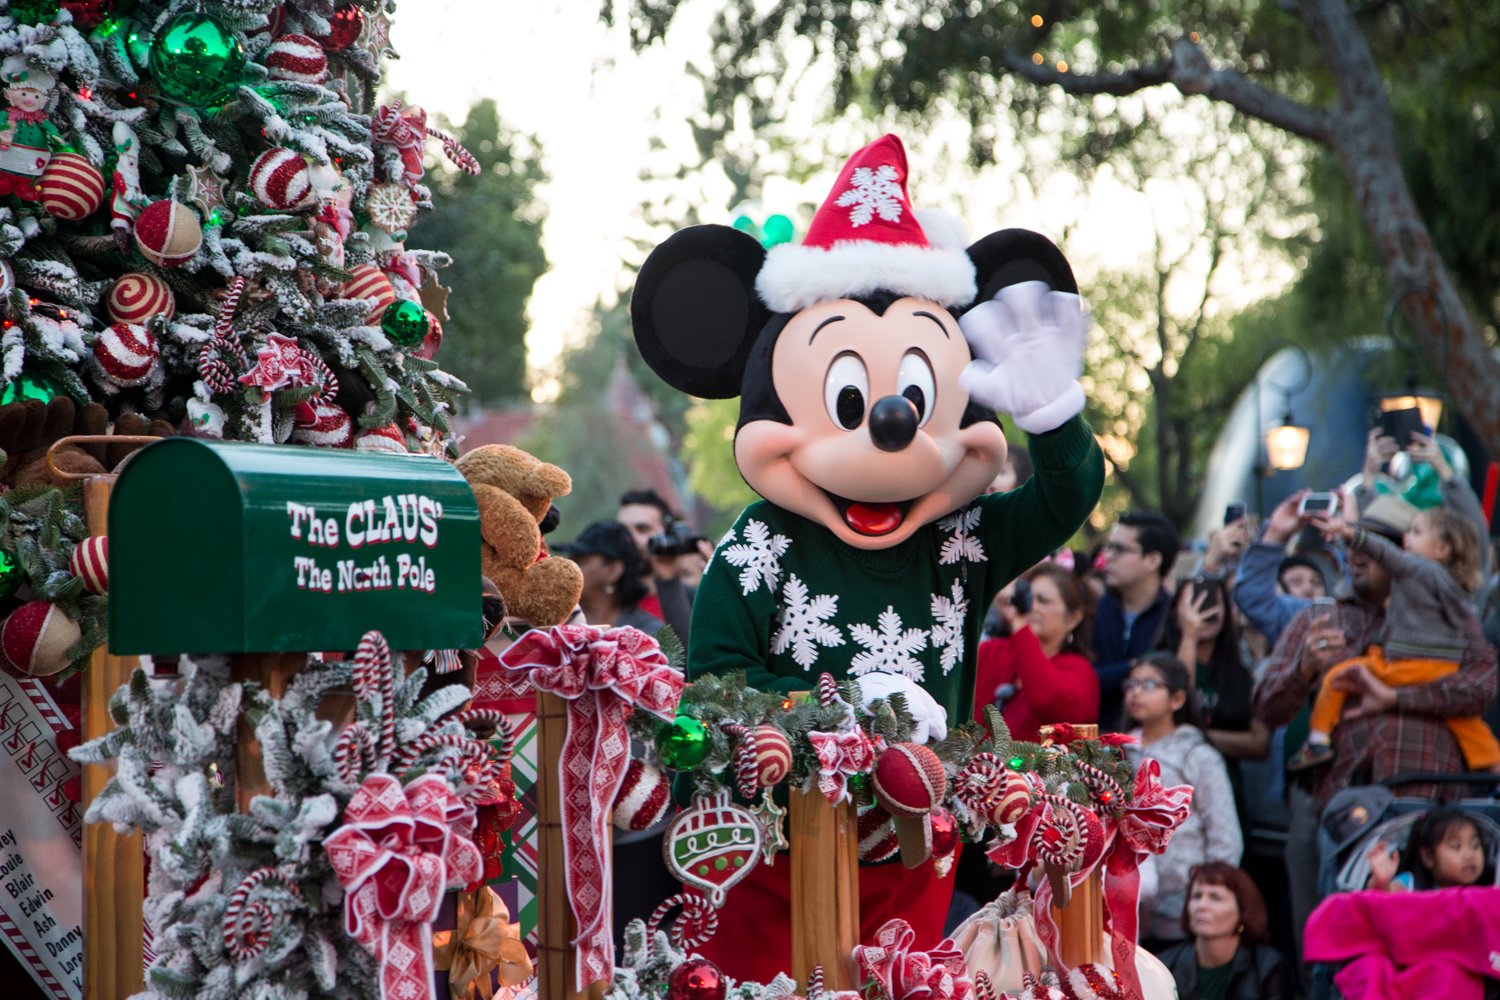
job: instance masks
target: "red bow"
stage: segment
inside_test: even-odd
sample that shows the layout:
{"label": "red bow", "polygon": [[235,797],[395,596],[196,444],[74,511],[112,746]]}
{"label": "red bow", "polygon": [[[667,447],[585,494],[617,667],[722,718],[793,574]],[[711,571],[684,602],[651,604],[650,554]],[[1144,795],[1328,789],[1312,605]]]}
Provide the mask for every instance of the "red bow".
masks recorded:
{"label": "red bow", "polygon": [[25,122],[31,124],[40,124],[48,119],[45,111],[28,111],[12,108],[8,110],[11,123],[20,122]]}
{"label": "red bow", "polygon": [[1138,767],[1131,801],[1125,805],[1112,829],[1104,856],[1103,883],[1106,928],[1110,931],[1115,970],[1123,981],[1127,996],[1139,995],[1140,987],[1135,968],[1135,951],[1138,929],[1139,865],[1148,854],[1162,854],[1175,830],[1188,818],[1193,791],[1190,785],[1164,788],[1160,782],[1160,765],[1156,760],[1148,758]]}
{"label": "red bow", "polygon": [[609,812],[622,783],[630,755],[627,723],[632,705],[668,720],[673,718],[683,687],[683,675],[670,665],[651,636],[631,627],[604,630],[593,626],[567,625],[527,632],[498,658],[507,670],[526,670],[535,686],[570,701],[567,734],[558,768],[568,892],[577,928],[575,941],[577,988],[580,992],[591,982],[613,978],[611,885],[604,853],[611,841]]}
{"label": "red bow", "polygon": [[372,120],[372,137],[376,142],[396,147],[399,151],[406,183],[414,184],[420,181],[425,173],[422,161],[423,146],[427,131],[425,110],[415,106],[405,108],[398,102],[393,105],[380,106]]}
{"label": "red bow", "polygon": [[436,918],[446,887],[471,883],[483,873],[480,853],[465,834],[472,821],[472,809],[451,792],[445,780],[436,775],[423,776],[404,788],[392,774],[376,773],[366,778],[344,811],[344,824],[322,842],[334,871],[345,890],[345,930],[373,953],[380,967],[383,998],[432,997],[431,924]]}
{"label": "red bow", "polygon": [[951,939],[945,939],[929,952],[914,951],[915,933],[905,919],[895,918],[885,923],[877,932],[875,944],[857,946],[853,952],[863,981],[873,982],[885,1000],[969,1000],[974,991],[963,956]]}
{"label": "red bow", "polygon": [[819,762],[818,788],[830,802],[836,805],[848,797],[847,785],[848,777],[868,769],[874,764],[874,748],[863,730],[854,729],[840,732],[811,731],[807,734]]}

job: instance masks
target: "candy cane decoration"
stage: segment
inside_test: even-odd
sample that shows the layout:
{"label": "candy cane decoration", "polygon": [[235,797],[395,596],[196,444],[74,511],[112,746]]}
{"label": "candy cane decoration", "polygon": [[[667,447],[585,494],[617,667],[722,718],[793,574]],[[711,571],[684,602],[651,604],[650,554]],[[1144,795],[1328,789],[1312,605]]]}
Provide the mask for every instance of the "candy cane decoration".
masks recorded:
{"label": "candy cane decoration", "polygon": [[825,991],[825,974],[823,964],[816,964],[809,975],[807,989],[806,1000],[821,1000]]}
{"label": "candy cane decoration", "polygon": [[987,973],[982,970],[975,973],[974,982],[975,992],[978,1000],[996,1000],[996,993],[991,980]]}
{"label": "candy cane decoration", "polygon": [[333,752],[335,771],[342,780],[351,783],[360,783],[366,770],[374,768],[376,753],[374,738],[362,724],[356,723],[346,728],[339,736]]}
{"label": "candy cane decoration", "polygon": [[477,175],[482,171],[479,162],[464,146],[451,136],[426,124],[425,112],[420,112],[420,124],[401,114],[403,105],[399,100],[377,109],[372,122],[372,135],[376,141],[404,148],[419,144],[424,135],[441,140],[444,153],[460,170],[471,175]]}
{"label": "candy cane decoration", "polygon": [[433,750],[457,751],[462,762],[487,774],[493,769],[493,762],[487,745],[469,736],[449,734],[428,734],[405,746],[395,759],[393,769],[398,773],[403,773],[411,768],[417,758]]}
{"label": "candy cane decoration", "polygon": [[713,937],[718,928],[719,918],[717,910],[711,906],[705,898],[693,893],[679,893],[664,900],[653,912],[648,921],[649,940],[654,938],[667,914],[674,908],[680,906],[681,913],[671,926],[669,937],[675,947],[687,951],[700,947]]}
{"label": "candy cane decoration", "polygon": [[308,400],[313,403],[323,402],[328,403],[333,401],[339,393],[339,381],[334,373],[316,352],[303,348],[302,353],[307,364],[316,375],[319,382],[319,390]]}
{"label": "candy cane decoration", "polygon": [[724,724],[721,728],[727,734],[738,740],[732,756],[734,774],[737,788],[745,798],[753,798],[759,789],[758,765],[754,738],[750,727],[738,724]]}
{"label": "candy cane decoration", "polygon": [[269,906],[261,900],[248,904],[248,896],[265,881],[273,879],[279,881],[289,889],[295,888],[288,876],[276,867],[264,867],[254,871],[239,883],[231,895],[225,913],[223,932],[226,949],[237,961],[244,961],[255,957],[264,952],[269,943],[276,916]]}
{"label": "candy cane decoration", "polygon": [[478,175],[481,171],[480,165],[476,158],[462,145],[452,137],[434,128],[426,127],[426,134],[441,141],[444,153],[460,170],[471,175]]}
{"label": "candy cane decoration", "polygon": [[395,747],[395,700],[392,656],[387,642],[379,631],[373,630],[364,634],[356,651],[353,679],[356,695],[362,700],[379,697],[382,724],[377,751],[377,765],[383,765],[389,762]]}
{"label": "candy cane decoration", "polygon": [[1122,808],[1125,803],[1123,790],[1115,780],[1100,769],[1083,761],[1076,762],[1082,783],[1088,788],[1092,796],[1102,804],[1113,809]]}
{"label": "candy cane decoration", "polygon": [[238,385],[234,371],[224,359],[226,356],[243,364],[249,362],[242,345],[233,334],[233,323],[246,283],[244,276],[237,276],[231,280],[221,306],[219,317],[209,339],[200,351],[197,369],[202,380],[214,393],[225,394],[235,391]]}
{"label": "candy cane decoration", "polygon": [[[1040,824],[1033,836],[1032,843],[1037,853],[1045,860],[1071,870],[1075,869],[1082,859],[1085,847],[1084,840],[1084,824],[1076,813],[1081,807],[1065,797],[1054,793],[1042,791],[1036,797],[1051,806],[1050,821]],[[1058,842],[1051,841],[1048,835],[1055,832],[1058,837]]]}
{"label": "candy cane decoration", "polygon": [[515,739],[513,731],[503,713],[493,709],[468,709],[453,715],[452,720],[467,729],[471,729],[476,725],[491,725],[497,733],[490,740],[500,740],[501,744],[497,751],[501,763],[508,761],[513,757]]}
{"label": "candy cane decoration", "polygon": [[825,672],[820,675],[819,682],[819,695],[820,703],[825,706],[833,705],[840,700],[837,684],[830,674]]}

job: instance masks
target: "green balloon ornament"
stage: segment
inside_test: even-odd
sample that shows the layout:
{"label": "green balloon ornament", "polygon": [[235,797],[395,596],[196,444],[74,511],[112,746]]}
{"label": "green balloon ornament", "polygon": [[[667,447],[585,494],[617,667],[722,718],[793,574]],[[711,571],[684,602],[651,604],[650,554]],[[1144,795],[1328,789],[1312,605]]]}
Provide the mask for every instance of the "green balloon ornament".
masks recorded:
{"label": "green balloon ornament", "polygon": [[46,403],[63,393],[61,386],[49,377],[32,373],[24,373],[0,391],[0,405],[33,399]]}
{"label": "green balloon ornament", "polygon": [[414,347],[420,344],[430,330],[430,320],[425,309],[420,303],[410,300],[398,300],[386,308],[381,320],[381,329],[391,341],[404,348]]}
{"label": "green balloon ornament", "polygon": [[237,35],[212,16],[197,12],[185,12],[172,19],[151,43],[149,63],[161,93],[170,100],[196,108],[216,107],[226,102],[242,78],[246,61],[243,47]]}
{"label": "green balloon ornament", "polygon": [[14,595],[25,581],[26,577],[19,561],[14,554],[7,550],[0,549],[0,599],[8,598]]}
{"label": "green balloon ornament", "polygon": [[791,242],[795,234],[795,227],[791,219],[783,214],[773,214],[766,219],[762,229],[761,241],[764,247],[768,249],[775,246]]}
{"label": "green balloon ornament", "polygon": [[657,752],[663,763],[674,770],[689,771],[701,764],[710,751],[710,741],[706,727],[698,720],[686,715],[678,715],[673,722],[664,724],[657,732]]}

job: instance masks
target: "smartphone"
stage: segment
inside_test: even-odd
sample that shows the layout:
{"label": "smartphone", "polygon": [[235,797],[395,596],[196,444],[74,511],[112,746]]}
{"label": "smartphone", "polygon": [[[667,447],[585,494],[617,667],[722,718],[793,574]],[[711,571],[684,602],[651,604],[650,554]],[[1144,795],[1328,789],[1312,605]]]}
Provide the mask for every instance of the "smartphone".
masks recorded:
{"label": "smartphone", "polygon": [[1190,582],[1191,591],[1190,600],[1195,607],[1207,595],[1208,599],[1204,607],[1204,614],[1210,614],[1220,607],[1221,580],[1219,578],[1200,575],[1194,577]]}
{"label": "smartphone", "polygon": [[1012,591],[1010,602],[1017,612],[1024,615],[1031,610],[1033,602],[1033,595],[1031,585],[1026,578],[1022,577],[1015,580]]}
{"label": "smartphone", "polygon": [[1312,600],[1309,613],[1309,629],[1340,628],[1339,610],[1336,599],[1331,597],[1319,597]]}
{"label": "smartphone", "polygon": [[1298,506],[1298,515],[1321,515],[1327,517],[1331,517],[1337,513],[1339,508],[1339,495],[1331,492],[1312,492],[1303,497]]}
{"label": "smartphone", "polygon": [[1224,516],[1223,524],[1227,526],[1244,519],[1246,515],[1246,504],[1240,500],[1227,505]]}
{"label": "smartphone", "polygon": [[1420,409],[1413,407],[1408,408],[1382,411],[1379,416],[1378,425],[1383,435],[1392,437],[1400,448],[1404,449],[1412,443],[1414,433],[1425,433],[1425,426],[1422,420]]}

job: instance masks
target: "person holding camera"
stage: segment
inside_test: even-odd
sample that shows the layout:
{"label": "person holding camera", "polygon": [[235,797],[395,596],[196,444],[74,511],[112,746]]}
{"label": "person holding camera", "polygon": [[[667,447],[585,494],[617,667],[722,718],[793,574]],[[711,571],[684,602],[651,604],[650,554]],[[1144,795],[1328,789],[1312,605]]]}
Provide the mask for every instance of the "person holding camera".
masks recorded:
{"label": "person holding camera", "polygon": [[1175,599],[1173,616],[1166,623],[1159,649],[1172,653],[1190,669],[1194,695],[1197,699],[1205,737],[1224,756],[1232,760],[1264,760],[1269,753],[1270,729],[1252,715],[1251,704],[1252,678],[1242,659],[1238,630],[1229,607],[1229,590],[1222,577],[1200,574],[1180,585]]}
{"label": "person holding camera", "polygon": [[1093,723],[1099,719],[1099,681],[1088,654],[1092,611],[1089,590],[1073,572],[1055,563],[1044,562],[1013,583],[1008,598],[996,603],[1008,626],[1009,636],[986,639],[978,647],[975,698],[975,720],[985,722],[985,706],[995,704],[1015,739],[1038,742],[1042,725],[1057,723]]}
{"label": "person holding camera", "polygon": [[[1434,435],[1427,434],[1420,430],[1407,428],[1396,431],[1408,438],[1408,444],[1404,448],[1384,425],[1378,425],[1369,431],[1361,481],[1354,491],[1353,499],[1358,510],[1363,510],[1383,492],[1391,491],[1391,480],[1383,478],[1382,473],[1398,453],[1405,452],[1416,468],[1429,467],[1437,481],[1440,505],[1453,510],[1472,524],[1482,540],[1489,536],[1489,527],[1478,498],[1466,478],[1458,475]],[[1481,569],[1488,574],[1490,567],[1488,546],[1481,548]],[[1419,507],[1428,506],[1432,499],[1430,493],[1425,501],[1407,492],[1407,498],[1414,500]]]}
{"label": "person holding camera", "polygon": [[641,609],[671,627],[686,647],[688,641],[694,592],[683,582],[680,557],[697,550],[698,537],[687,523],[676,517],[665,499],[653,490],[648,488],[628,491],[620,497],[616,520],[628,530],[651,573],[644,581],[648,592],[640,603]]}

